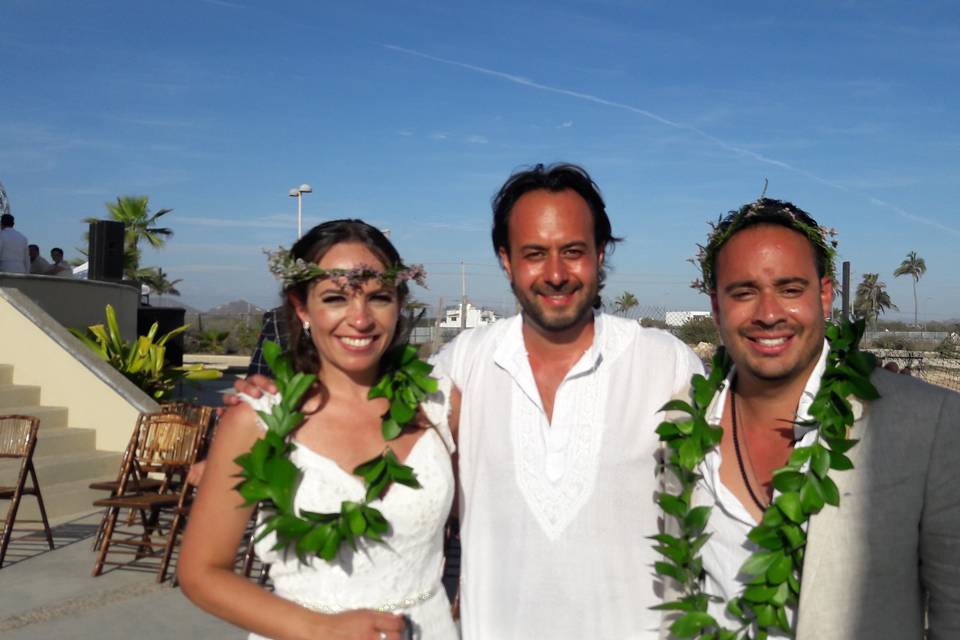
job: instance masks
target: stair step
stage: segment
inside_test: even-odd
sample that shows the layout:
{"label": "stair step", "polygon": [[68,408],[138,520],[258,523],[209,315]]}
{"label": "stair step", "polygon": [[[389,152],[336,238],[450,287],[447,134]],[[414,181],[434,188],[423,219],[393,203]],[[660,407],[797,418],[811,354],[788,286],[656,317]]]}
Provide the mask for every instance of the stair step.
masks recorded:
{"label": "stair step", "polygon": [[75,454],[86,451],[95,451],[96,431],[92,429],[70,428],[49,428],[40,431],[34,457],[35,465],[43,457],[66,454]]}
{"label": "stair step", "polygon": [[45,430],[53,428],[64,428],[68,426],[68,409],[64,407],[33,405],[22,405],[20,406],[6,406],[0,409],[0,414],[5,415],[21,415],[34,416],[40,418],[40,438]]}
{"label": "stair step", "polygon": [[0,385],[13,385],[13,366],[8,364],[0,364]]}
{"label": "stair step", "polygon": [[41,387],[37,386],[6,384],[8,385],[0,385],[0,411],[5,412],[5,408],[9,407],[27,405],[36,405],[40,403],[41,391]]}
{"label": "stair step", "polygon": [[[107,478],[93,478],[89,481],[60,483],[47,486],[41,483],[41,490],[48,519],[53,527],[57,522],[62,522],[83,514],[89,513],[99,508],[93,506],[93,502],[106,496],[106,492],[89,489],[87,485],[93,481]],[[18,512],[17,521],[30,520],[40,520],[36,497],[32,496],[23,496]],[[38,526],[28,522],[23,528],[32,528]],[[15,527],[14,538],[18,535],[18,527]]]}
{"label": "stair step", "polygon": [[[120,452],[88,451],[67,454],[36,456],[33,460],[42,492],[49,485],[72,482],[78,482],[84,486],[95,479],[114,478],[118,472],[122,455]],[[20,465],[20,460],[0,460],[0,485],[15,486]]]}

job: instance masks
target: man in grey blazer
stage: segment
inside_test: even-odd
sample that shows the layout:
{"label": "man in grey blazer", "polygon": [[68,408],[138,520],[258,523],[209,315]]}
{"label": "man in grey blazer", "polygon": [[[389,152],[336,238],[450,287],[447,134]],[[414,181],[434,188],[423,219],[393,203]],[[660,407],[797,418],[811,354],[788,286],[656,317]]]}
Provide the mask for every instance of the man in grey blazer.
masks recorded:
{"label": "man in grey blazer", "polygon": [[[746,537],[775,496],[772,481],[773,471],[785,465],[795,446],[808,446],[817,440],[817,432],[800,426],[819,387],[826,363],[825,318],[830,315],[833,292],[831,243],[812,217],[790,203],[763,198],[730,214],[715,231],[700,258],[715,320],[734,367],[707,411],[707,421],[725,429],[721,443],[705,457],[691,503],[713,507],[705,533],[712,535],[701,550],[705,576],[704,591],[721,599],[708,612],[730,630],[739,626],[724,610],[725,602],[741,594],[748,578],[740,574],[740,567],[756,548]],[[847,454],[854,466],[852,470],[829,472],[839,491],[839,507],[827,505],[809,520],[799,603],[789,620],[799,640],[902,639],[936,638],[960,638],[960,395],[878,368],[870,377],[881,398],[868,402],[852,401],[855,420],[848,437],[860,441]]]}

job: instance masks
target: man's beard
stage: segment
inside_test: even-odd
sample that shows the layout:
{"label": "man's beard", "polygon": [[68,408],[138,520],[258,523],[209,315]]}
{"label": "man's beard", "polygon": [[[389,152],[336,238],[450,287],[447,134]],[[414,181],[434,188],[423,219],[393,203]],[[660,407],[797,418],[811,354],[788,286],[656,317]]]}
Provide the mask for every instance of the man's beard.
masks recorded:
{"label": "man's beard", "polygon": [[592,313],[593,306],[598,294],[598,286],[595,282],[592,287],[586,284],[581,285],[586,294],[568,312],[562,315],[551,315],[547,313],[536,302],[537,292],[520,292],[512,282],[511,288],[527,319],[543,330],[549,332],[562,332],[577,326]]}

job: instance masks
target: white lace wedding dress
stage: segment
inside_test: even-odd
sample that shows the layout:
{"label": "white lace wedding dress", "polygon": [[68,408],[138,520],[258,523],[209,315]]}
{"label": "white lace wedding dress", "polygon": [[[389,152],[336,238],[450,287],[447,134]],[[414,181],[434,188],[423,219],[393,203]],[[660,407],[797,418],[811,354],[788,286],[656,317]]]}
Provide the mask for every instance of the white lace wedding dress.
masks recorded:
{"label": "white lace wedding dress", "polygon": [[[332,563],[313,556],[306,565],[301,563],[294,552],[272,551],[276,536],[270,534],[256,545],[257,557],[271,565],[270,577],[279,596],[320,612],[333,613],[356,609],[371,609],[405,614],[413,624],[413,637],[417,640],[455,640],[459,636],[441,580],[443,561],[443,529],[452,503],[454,484],[450,456],[453,446],[450,434],[431,429],[419,438],[405,461],[416,473],[422,488],[414,489],[394,484],[382,499],[370,504],[382,512],[393,528],[382,543],[359,541],[357,552],[345,545]],[[298,443],[290,458],[303,474],[295,500],[295,509],[319,512],[339,512],[342,500],[362,501],[365,492],[362,479],[343,469],[330,459]],[[280,397],[267,395],[255,400],[241,394],[244,400],[258,410],[269,412]],[[261,640],[261,636],[252,633],[249,638]]]}

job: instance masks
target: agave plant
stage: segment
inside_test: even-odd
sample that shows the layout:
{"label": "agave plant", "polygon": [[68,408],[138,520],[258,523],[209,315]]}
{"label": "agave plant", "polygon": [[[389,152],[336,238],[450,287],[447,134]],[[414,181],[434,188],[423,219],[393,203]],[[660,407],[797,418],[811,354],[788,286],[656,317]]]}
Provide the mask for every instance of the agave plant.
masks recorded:
{"label": "agave plant", "polygon": [[157,338],[158,323],[154,322],[146,336],[139,336],[135,342],[127,342],[121,337],[114,310],[111,305],[106,305],[106,323],[89,326],[86,331],[74,328],[69,330],[102,359],[156,400],[161,401],[168,399],[179,381],[184,379],[193,381],[219,379],[222,375],[220,371],[208,369],[199,364],[175,367],[166,365],[164,359],[166,345],[170,340],[186,331],[190,325],[180,326]]}

